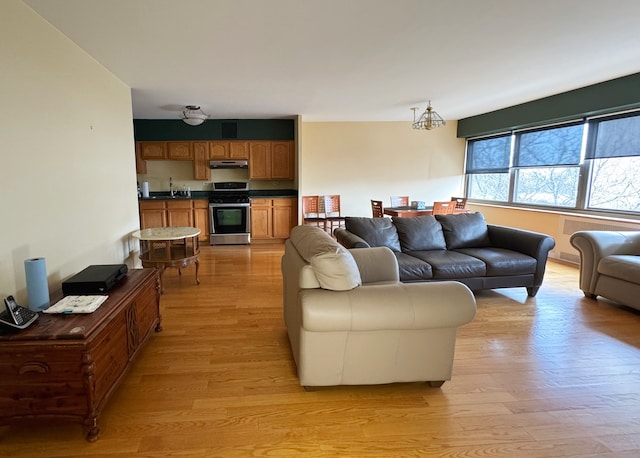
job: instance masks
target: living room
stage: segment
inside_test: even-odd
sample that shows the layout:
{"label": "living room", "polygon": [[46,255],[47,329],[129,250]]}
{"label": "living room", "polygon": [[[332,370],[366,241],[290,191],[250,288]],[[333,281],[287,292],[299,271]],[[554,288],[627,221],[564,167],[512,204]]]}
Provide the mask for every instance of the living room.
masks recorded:
{"label": "living room", "polygon": [[[13,293],[22,303],[26,297],[23,260],[34,257],[46,257],[51,288],[88,265],[118,263],[138,265],[138,245],[129,235],[139,227],[132,120],[132,88],[35,12],[24,2],[12,0],[2,3],[0,36],[3,50],[0,57],[4,71],[0,77],[5,107],[2,113],[4,189],[3,209],[6,219],[0,253],[0,291],[5,296]],[[407,121],[310,121],[303,115],[297,116],[299,165],[297,181],[299,194],[338,193],[343,196],[345,214],[370,215],[369,199],[408,193],[414,200],[439,200],[463,191],[465,139],[457,137],[455,117],[443,127],[425,133],[410,130],[410,104],[399,99]],[[483,206],[481,211],[492,221],[556,235],[560,216],[550,212]],[[170,288],[180,285],[176,276],[168,276],[165,319],[179,320],[176,310],[182,299],[173,296]],[[569,283],[554,290],[550,300],[562,304],[561,290],[579,294],[575,273],[559,269]],[[243,250],[238,257],[271,257],[264,270],[278,270],[277,255],[263,247],[264,253],[250,254]],[[625,73],[592,76],[593,83],[638,72],[637,58]],[[475,327],[478,346],[498,347],[500,342],[482,339],[482,329]],[[357,392],[338,391],[333,398],[358,398]],[[507,307],[500,308],[502,314],[492,316],[497,320],[509,321]],[[434,107],[444,115],[449,108],[433,100]],[[625,380],[632,380],[638,365],[631,365]],[[394,397],[393,389],[380,390],[380,396]],[[627,352],[637,351],[637,341],[631,340]],[[420,397],[414,387],[403,387],[414,397]],[[637,324],[637,315],[629,314],[629,323]],[[2,442],[13,430],[2,429]],[[56,455],[43,447],[40,456]],[[230,266],[236,262],[233,255],[227,255]],[[520,314],[532,314],[530,306]],[[587,322],[593,318],[586,314],[582,320]],[[278,277],[264,276],[275,283]],[[413,72],[409,67],[398,73]],[[502,299],[498,293],[490,299]],[[372,427],[370,438],[377,433]]]}

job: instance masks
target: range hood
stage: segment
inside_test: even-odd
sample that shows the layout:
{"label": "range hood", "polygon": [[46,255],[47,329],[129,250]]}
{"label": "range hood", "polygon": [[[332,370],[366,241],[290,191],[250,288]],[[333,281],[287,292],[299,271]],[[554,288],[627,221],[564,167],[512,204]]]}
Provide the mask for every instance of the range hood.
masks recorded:
{"label": "range hood", "polygon": [[248,160],[212,160],[209,165],[211,169],[248,169]]}

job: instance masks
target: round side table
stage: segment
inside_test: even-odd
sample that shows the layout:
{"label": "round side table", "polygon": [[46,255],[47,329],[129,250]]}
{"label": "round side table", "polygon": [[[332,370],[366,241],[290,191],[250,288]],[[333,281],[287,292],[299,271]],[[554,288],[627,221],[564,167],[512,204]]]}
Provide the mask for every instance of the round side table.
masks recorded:
{"label": "round side table", "polygon": [[158,227],[135,231],[132,236],[140,240],[140,257],[143,267],[154,267],[160,270],[160,292],[164,293],[162,278],[164,270],[168,267],[177,268],[181,276],[181,269],[195,263],[196,284],[201,284],[198,277],[199,263],[199,241],[200,229],[193,227]]}

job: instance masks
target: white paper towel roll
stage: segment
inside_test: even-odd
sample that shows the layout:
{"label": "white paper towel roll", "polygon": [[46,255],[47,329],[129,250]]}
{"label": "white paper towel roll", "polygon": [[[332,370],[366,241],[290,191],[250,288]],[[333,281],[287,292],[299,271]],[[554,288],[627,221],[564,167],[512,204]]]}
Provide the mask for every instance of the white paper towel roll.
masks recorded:
{"label": "white paper towel roll", "polygon": [[142,183],[142,195],[144,198],[148,198],[149,196],[149,183],[145,181],[143,182]]}
{"label": "white paper towel roll", "polygon": [[38,312],[50,307],[50,302],[45,258],[33,258],[24,260],[29,309]]}

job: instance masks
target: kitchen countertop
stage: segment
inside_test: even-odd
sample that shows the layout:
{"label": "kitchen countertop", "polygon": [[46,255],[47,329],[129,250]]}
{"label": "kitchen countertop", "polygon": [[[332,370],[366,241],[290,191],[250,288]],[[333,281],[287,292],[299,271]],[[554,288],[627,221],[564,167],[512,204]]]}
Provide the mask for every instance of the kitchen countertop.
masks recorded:
{"label": "kitchen countertop", "polygon": [[[150,192],[150,196],[148,198],[140,197],[138,201],[170,200],[208,200],[212,191],[191,191],[191,197],[181,196],[177,196],[171,197],[168,191],[160,191],[158,192]],[[268,198],[291,197],[298,197],[298,191],[294,189],[269,189],[267,190],[250,190],[249,193],[250,198]]]}

